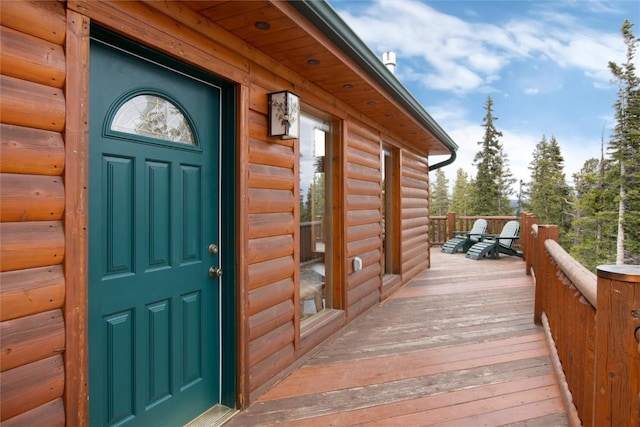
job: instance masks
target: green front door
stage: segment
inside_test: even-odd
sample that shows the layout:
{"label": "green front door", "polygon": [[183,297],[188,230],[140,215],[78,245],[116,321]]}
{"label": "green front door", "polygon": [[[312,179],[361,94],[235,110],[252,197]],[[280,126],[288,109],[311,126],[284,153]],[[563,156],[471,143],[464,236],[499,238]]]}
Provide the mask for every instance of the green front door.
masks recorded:
{"label": "green front door", "polygon": [[220,334],[219,289],[221,279],[215,270],[219,265],[219,177],[221,97],[220,88],[202,79],[191,78],[188,68],[180,67],[145,49],[110,44],[93,39],[90,49],[89,244],[89,390],[91,426],[179,426],[191,420],[220,401]]}

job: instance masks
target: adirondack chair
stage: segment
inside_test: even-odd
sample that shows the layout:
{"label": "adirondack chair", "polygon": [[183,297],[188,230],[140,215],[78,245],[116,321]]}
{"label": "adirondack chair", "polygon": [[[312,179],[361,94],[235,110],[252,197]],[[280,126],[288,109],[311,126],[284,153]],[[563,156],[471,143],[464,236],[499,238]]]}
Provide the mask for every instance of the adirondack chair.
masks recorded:
{"label": "adirondack chair", "polygon": [[454,231],[454,237],[445,242],[441,250],[442,252],[451,254],[456,253],[460,248],[464,254],[472,245],[480,240],[479,236],[486,233],[487,227],[487,221],[484,219],[477,219],[474,223],[471,230],[467,232],[465,231]]}
{"label": "adirondack chair", "polygon": [[512,248],[514,240],[519,239],[519,221],[508,221],[504,226],[500,235],[491,235],[485,234],[480,237],[480,241],[472,245],[467,252],[466,257],[476,260],[480,259],[488,255],[493,259],[497,259],[500,253],[508,255],[522,257],[522,253]]}

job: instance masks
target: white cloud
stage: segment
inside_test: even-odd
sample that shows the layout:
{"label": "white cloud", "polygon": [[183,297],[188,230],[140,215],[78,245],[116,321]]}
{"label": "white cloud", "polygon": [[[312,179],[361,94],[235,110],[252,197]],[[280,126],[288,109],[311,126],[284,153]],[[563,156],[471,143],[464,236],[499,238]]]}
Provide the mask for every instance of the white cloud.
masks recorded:
{"label": "white cloud", "polygon": [[[551,9],[554,5],[545,3],[525,16],[502,23],[466,22],[454,16],[445,14],[417,0],[377,0],[360,9],[357,16],[344,11],[339,12],[345,20],[365,42],[380,52],[391,50],[398,54],[400,67],[405,67],[403,74],[431,89],[465,92],[481,89],[496,79],[506,66],[517,61],[537,61],[541,58],[547,58],[561,67],[582,70],[585,76],[592,79],[597,87],[607,84],[612,78],[607,66],[609,60],[622,61],[624,57],[624,46],[618,33],[607,33],[589,28],[574,16]],[[426,61],[428,67],[413,65],[414,69],[408,67],[420,60]],[[588,3],[593,7],[603,7],[603,2],[596,1]]]}
{"label": "white cloud", "polygon": [[537,88],[525,88],[524,93],[526,95],[535,95],[539,93],[539,89]]}

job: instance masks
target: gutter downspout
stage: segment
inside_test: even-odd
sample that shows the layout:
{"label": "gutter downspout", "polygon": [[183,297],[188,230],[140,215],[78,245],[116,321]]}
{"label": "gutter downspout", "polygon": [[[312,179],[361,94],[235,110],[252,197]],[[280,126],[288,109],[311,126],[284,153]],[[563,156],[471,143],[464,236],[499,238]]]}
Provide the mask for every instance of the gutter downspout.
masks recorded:
{"label": "gutter downspout", "polygon": [[441,162],[429,166],[428,169],[429,172],[451,164],[454,162],[457,156],[456,151],[451,151],[451,156],[447,159]]}

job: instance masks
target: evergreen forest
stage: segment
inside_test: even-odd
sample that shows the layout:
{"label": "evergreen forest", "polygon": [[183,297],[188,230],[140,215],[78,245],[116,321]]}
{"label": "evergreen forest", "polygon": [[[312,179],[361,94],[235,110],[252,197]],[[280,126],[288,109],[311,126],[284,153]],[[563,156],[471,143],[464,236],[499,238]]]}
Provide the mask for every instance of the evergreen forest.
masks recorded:
{"label": "evergreen forest", "polygon": [[626,57],[624,63],[609,62],[608,66],[617,89],[617,96],[614,108],[615,125],[607,141],[601,135],[601,151],[587,160],[579,171],[573,175],[573,186],[568,185],[560,143],[552,134],[542,135],[531,156],[529,181],[517,181],[510,172],[508,155],[502,144],[503,135],[497,125],[498,118],[494,113],[494,100],[489,95],[484,106],[485,115],[482,121],[484,132],[482,140],[477,142],[479,149],[474,158],[475,177],[461,168],[457,170],[452,187],[443,169],[437,169],[431,179],[430,192],[430,215],[435,216],[455,212],[459,215],[493,216],[498,215],[518,215],[523,211],[531,212],[540,218],[540,224],[558,224],[560,232],[560,243],[566,251],[591,271],[600,264],[640,264],[640,79],[634,66],[636,51],[640,38],[634,36],[632,23],[626,19],[622,25],[621,32],[626,48]]}

